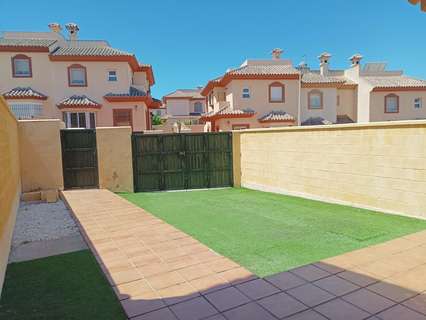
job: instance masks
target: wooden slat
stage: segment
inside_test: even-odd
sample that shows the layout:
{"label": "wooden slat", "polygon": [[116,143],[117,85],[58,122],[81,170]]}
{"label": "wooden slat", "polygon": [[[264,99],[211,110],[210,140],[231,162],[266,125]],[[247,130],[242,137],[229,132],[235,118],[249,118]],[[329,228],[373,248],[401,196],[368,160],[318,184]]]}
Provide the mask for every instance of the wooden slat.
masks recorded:
{"label": "wooden slat", "polygon": [[77,129],[69,130],[70,129],[61,130],[62,158],[63,165],[64,187],[66,189],[79,188],[98,188],[98,168],[96,146],[96,133],[94,129]]}
{"label": "wooden slat", "polygon": [[232,133],[205,133],[146,135],[133,133],[132,140],[134,179],[135,191],[174,190],[232,186]]}

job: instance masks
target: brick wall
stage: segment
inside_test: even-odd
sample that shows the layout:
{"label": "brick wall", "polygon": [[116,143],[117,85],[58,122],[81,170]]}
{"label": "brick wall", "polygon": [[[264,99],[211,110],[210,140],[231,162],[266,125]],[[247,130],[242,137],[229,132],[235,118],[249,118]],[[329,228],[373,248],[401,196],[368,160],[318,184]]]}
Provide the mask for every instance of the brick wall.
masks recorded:
{"label": "brick wall", "polygon": [[302,196],[327,201],[341,203],[393,213],[399,213],[412,216],[426,218],[426,121],[400,121],[369,124],[358,124],[311,127],[297,127],[277,129],[250,130],[233,133],[240,141],[240,162],[233,167],[240,167],[236,174],[240,176],[242,186],[261,190]]}

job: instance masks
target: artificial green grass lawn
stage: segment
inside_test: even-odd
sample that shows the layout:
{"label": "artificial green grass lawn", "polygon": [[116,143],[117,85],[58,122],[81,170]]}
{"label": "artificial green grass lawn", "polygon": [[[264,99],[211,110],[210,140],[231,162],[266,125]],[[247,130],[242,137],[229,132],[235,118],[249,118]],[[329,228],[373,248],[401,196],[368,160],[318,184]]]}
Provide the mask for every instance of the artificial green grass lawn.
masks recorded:
{"label": "artificial green grass lawn", "polygon": [[112,320],[127,319],[109,284],[103,275],[95,259],[88,250],[75,252],[26,262],[15,263],[8,265],[4,286],[0,303],[0,319],[15,320],[30,320],[41,319],[45,320],[70,319],[93,319]]}
{"label": "artificial green grass lawn", "polygon": [[252,190],[231,188],[216,190],[181,192],[124,193],[120,195],[197,239],[219,253],[232,259],[259,276],[265,276],[374,244],[386,241],[407,234],[426,229],[426,221],[399,216],[380,213],[362,209]]}

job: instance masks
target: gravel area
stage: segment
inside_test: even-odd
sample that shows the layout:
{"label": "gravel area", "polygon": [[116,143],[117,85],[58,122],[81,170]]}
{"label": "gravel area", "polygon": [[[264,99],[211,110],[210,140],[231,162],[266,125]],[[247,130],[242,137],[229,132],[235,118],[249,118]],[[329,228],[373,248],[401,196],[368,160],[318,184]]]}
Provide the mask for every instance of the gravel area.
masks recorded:
{"label": "gravel area", "polygon": [[79,235],[79,230],[69,211],[61,200],[55,203],[29,203],[21,202],[18,212],[12,241],[12,247],[17,247],[23,244],[36,241],[58,239],[71,236]]}

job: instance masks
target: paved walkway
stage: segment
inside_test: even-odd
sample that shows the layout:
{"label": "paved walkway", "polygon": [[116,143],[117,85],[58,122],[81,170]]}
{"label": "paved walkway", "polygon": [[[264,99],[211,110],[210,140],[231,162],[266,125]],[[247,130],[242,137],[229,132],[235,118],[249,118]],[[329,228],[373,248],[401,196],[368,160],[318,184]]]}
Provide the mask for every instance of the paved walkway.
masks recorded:
{"label": "paved walkway", "polygon": [[137,320],[195,320],[199,319],[222,320],[278,319],[295,320],[331,319],[336,320],[378,319],[389,320],[426,320],[426,232],[418,233],[315,263],[261,279],[232,261],[214,252],[191,237],[109,191],[103,190],[64,191],[64,196],[80,224],[82,232],[129,318]]}

